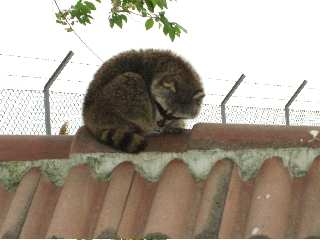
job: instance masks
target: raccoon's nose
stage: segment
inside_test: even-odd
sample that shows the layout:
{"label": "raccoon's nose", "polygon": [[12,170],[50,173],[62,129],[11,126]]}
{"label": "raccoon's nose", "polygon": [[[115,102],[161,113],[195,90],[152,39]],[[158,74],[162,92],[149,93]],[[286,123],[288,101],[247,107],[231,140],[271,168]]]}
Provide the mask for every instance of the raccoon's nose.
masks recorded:
{"label": "raccoon's nose", "polygon": [[161,120],[157,122],[158,126],[160,127],[164,127],[165,125],[165,120]]}

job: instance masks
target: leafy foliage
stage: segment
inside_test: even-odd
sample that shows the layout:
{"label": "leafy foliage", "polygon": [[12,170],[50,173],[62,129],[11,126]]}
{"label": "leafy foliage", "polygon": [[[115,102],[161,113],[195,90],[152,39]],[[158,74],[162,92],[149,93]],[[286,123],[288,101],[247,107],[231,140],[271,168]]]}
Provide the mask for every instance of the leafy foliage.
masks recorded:
{"label": "leafy foliage", "polygon": [[[163,28],[163,33],[170,38],[173,43],[176,35],[180,38],[181,30],[187,33],[187,30],[175,22],[171,22],[165,17],[165,13],[164,9],[168,9],[166,0],[111,0],[113,6],[109,14],[109,22],[111,29],[116,25],[122,29],[123,21],[127,22],[127,15],[133,14],[148,18],[145,23],[146,30],[151,29],[156,21],[159,25],[159,29]],[[72,27],[75,23],[79,23],[84,25],[91,24],[90,19],[94,18],[90,15],[92,11],[96,10],[95,6],[92,2],[79,0],[76,4],[71,6],[68,10],[59,10],[59,13],[56,13],[56,22],[63,25],[68,25],[69,23],[69,28],[65,28],[68,33],[73,31]],[[156,6],[162,10],[156,14],[155,12]],[[94,0],[97,2],[101,3],[101,0]]]}

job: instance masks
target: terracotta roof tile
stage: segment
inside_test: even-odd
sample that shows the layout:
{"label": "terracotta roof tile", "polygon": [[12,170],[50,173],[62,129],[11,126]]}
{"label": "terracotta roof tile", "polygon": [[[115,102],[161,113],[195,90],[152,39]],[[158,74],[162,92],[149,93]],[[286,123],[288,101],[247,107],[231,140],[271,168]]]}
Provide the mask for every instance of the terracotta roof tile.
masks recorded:
{"label": "terracotta roof tile", "polygon": [[122,216],[125,207],[134,173],[134,164],[126,162],[119,165],[115,170],[109,184],[102,207],[100,210],[100,216],[98,220],[96,229],[93,236],[100,238],[114,238],[117,236],[117,232]]}
{"label": "terracotta roof tile", "polygon": [[70,147],[72,143],[73,136],[48,136],[10,135],[2,135],[0,138],[0,162],[19,161],[27,161],[45,159],[59,159],[68,158],[70,151]]}
{"label": "terracotta roof tile", "polygon": [[5,238],[146,238],[243,238],[262,236],[274,238],[302,238],[320,235],[320,141],[312,138],[311,130],[320,131],[320,127],[270,126],[221,124],[196,124],[192,131],[186,131],[181,134],[166,134],[161,136],[148,138],[149,145],[145,152],[138,154],[119,153],[115,150],[97,141],[83,126],[75,136],[0,136],[0,217],[0,237]]}
{"label": "terracotta roof tile", "polygon": [[33,196],[33,198],[30,206],[24,223],[19,237],[24,239],[41,238],[45,238],[47,233],[50,222],[51,222],[52,216],[56,209],[56,205],[61,193],[61,187],[57,187],[53,185],[47,175],[42,173]]}
{"label": "terracotta roof tile", "polygon": [[300,217],[299,221],[297,234],[297,238],[302,238],[308,236],[320,236],[320,178],[319,174],[320,170],[320,157],[317,157],[309,171],[306,177],[303,178],[304,181],[303,188],[300,195],[298,195],[301,199],[301,207],[298,216]]}
{"label": "terracotta roof tile", "polygon": [[88,238],[93,235],[94,231],[104,199],[104,194],[106,191],[108,184],[99,182],[90,168],[84,165],[80,165],[71,168],[63,187],[49,226],[46,236],[46,238]]}
{"label": "terracotta roof tile", "polygon": [[17,191],[12,201],[9,209],[6,215],[6,218],[1,228],[0,233],[1,238],[19,238],[21,230],[23,226],[30,206],[33,199],[34,193],[38,183],[42,172],[38,169],[30,169],[24,176],[21,181]]}
{"label": "terracotta roof tile", "polygon": [[[320,219],[319,215],[320,197],[320,188],[314,185],[319,185],[320,176],[318,174],[312,183],[312,188],[308,182],[308,178],[314,176],[314,170],[319,174],[320,158],[317,157],[306,177],[292,178],[288,170],[283,164],[282,160],[276,157],[266,160],[260,169],[257,178],[242,182],[237,165],[235,165],[231,179],[220,230],[219,238],[248,238],[257,235],[263,235],[272,238],[304,238],[312,236],[320,236]],[[307,193],[309,188],[313,189]]]}

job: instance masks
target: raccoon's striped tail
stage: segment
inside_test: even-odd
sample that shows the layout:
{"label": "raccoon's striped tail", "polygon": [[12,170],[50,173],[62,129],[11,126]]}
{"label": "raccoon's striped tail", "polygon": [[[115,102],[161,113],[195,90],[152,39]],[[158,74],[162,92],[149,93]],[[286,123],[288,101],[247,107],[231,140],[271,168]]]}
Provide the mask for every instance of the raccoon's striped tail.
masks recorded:
{"label": "raccoon's striped tail", "polygon": [[100,136],[100,140],[115,148],[131,153],[137,153],[144,150],[146,148],[147,144],[146,138],[140,135],[123,129],[109,129],[104,131],[103,131]]}

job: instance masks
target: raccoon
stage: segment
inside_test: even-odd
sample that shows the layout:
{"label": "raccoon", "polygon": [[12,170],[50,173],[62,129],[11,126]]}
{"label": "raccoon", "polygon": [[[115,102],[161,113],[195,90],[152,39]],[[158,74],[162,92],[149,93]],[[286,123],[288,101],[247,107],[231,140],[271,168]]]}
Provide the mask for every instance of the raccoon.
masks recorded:
{"label": "raccoon", "polygon": [[174,54],[170,51],[162,50],[154,50],[150,50],[130,51],[124,52],[112,58],[104,63],[94,76],[93,80],[90,84],[84,100],[83,111],[84,122],[88,129],[101,141],[117,149],[131,153],[137,153],[145,149],[148,144],[144,136],[157,135],[166,132],[172,132],[176,133],[181,132],[185,125],[184,120],[194,118],[198,115],[203,98],[205,96],[201,81],[198,75],[189,63]]}

